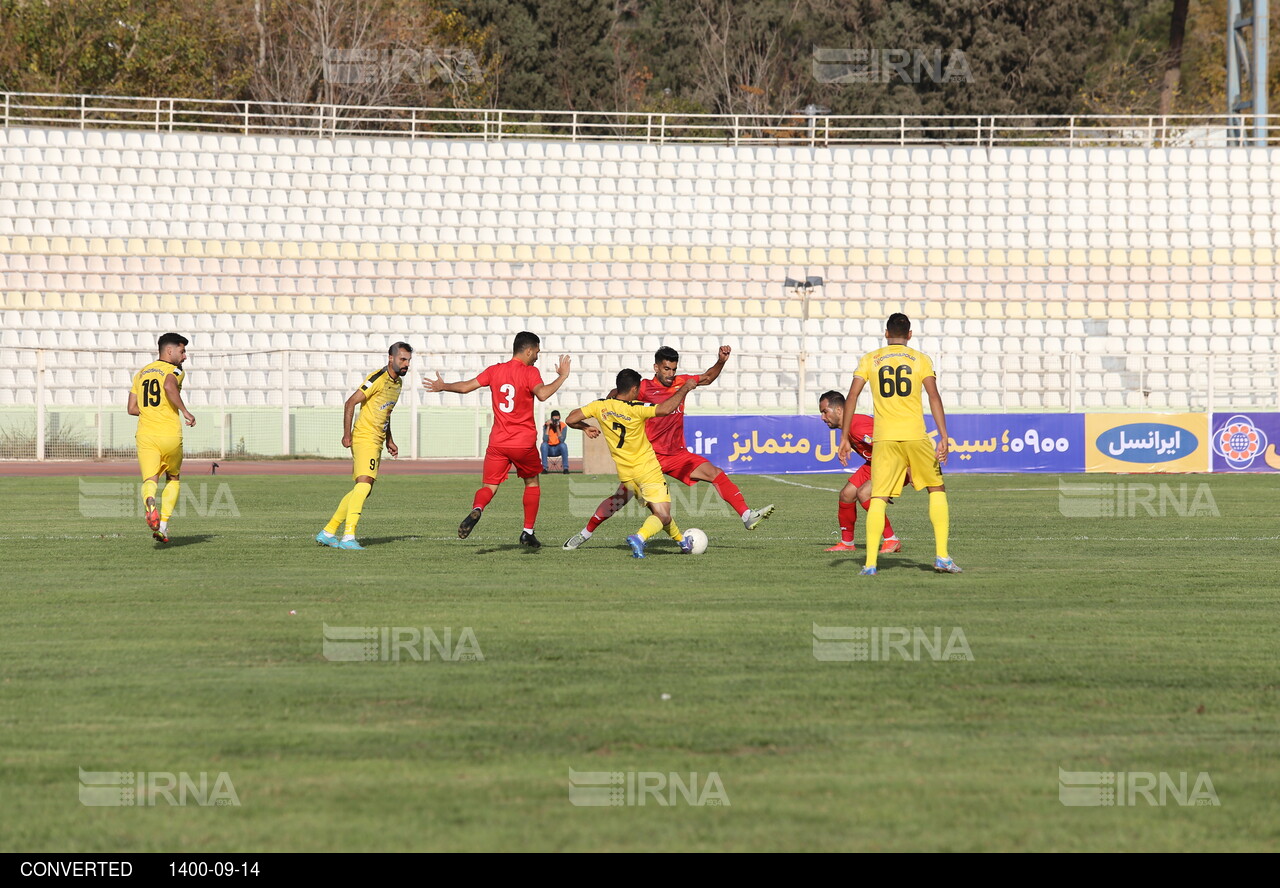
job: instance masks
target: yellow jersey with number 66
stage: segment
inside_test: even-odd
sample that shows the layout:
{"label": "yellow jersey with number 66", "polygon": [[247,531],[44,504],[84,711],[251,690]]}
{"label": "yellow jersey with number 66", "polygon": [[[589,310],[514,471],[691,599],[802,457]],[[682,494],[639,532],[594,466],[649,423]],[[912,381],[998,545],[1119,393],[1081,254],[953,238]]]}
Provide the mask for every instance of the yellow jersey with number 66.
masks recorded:
{"label": "yellow jersey with number 66", "polygon": [[174,376],[180,391],[184,380],[184,373],[181,367],[165,361],[157,360],[148,364],[136,373],[132,382],[131,392],[136,396],[139,409],[137,436],[182,437],[183,426],[177,408],[171,403],[164,389],[168,376]]}
{"label": "yellow jersey with number 66", "polygon": [[618,400],[610,398],[598,400],[580,408],[584,416],[596,419],[618,469],[619,478],[624,480],[645,477],[655,472],[661,477],[661,468],[645,430],[645,421],[656,416],[656,406]]}
{"label": "yellow jersey with number 66", "polygon": [[909,441],[927,438],[923,407],[924,380],[935,375],[931,360],[921,352],[904,345],[889,345],[863,355],[854,375],[865,380],[872,393],[876,441]]}

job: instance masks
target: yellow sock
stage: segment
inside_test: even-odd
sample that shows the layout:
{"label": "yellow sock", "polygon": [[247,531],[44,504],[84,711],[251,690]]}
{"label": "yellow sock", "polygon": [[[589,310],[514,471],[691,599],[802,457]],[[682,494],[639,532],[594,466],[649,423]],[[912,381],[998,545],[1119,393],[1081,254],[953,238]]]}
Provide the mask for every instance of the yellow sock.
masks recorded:
{"label": "yellow sock", "polygon": [[664,527],[661,522],[656,516],[650,515],[646,519],[637,533],[643,540],[647,541]]}
{"label": "yellow sock", "polygon": [[663,528],[673,541],[680,542],[682,538],[681,532],[673,518],[673,520],[667,525]]}
{"label": "yellow sock", "polygon": [[949,505],[945,491],[930,492],[929,499],[929,517],[934,530],[937,558],[948,558],[949,514]]}
{"label": "yellow sock", "polygon": [[145,509],[148,499],[155,498],[157,490],[157,482],[153,480],[144,480],[141,486],[141,494]]}
{"label": "yellow sock", "polygon": [[346,519],[346,534],[354,537],[358,523],[360,519],[364,503],[371,491],[372,485],[366,482],[361,482],[356,484],[354,488],[349,495]]}
{"label": "yellow sock", "polygon": [[330,535],[336,534],[346,517],[351,496],[351,492],[348,492],[341,501],[337,509],[328,523],[324,528],[324,532]]}
{"label": "yellow sock", "polygon": [[169,521],[178,504],[180,489],[180,483],[179,479],[170,479],[166,484],[161,496],[161,520],[165,522]]}
{"label": "yellow sock", "polygon": [[871,567],[876,567],[880,547],[882,540],[887,503],[884,499],[872,498],[867,509],[867,516],[866,543],[867,547],[866,566]]}

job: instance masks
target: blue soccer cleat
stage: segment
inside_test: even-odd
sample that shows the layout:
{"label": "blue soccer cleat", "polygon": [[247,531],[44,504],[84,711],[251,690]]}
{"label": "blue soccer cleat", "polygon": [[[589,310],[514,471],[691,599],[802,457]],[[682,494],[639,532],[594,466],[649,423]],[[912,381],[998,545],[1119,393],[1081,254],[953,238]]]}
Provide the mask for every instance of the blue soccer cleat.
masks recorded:
{"label": "blue soccer cleat", "polygon": [[632,551],[632,557],[637,558],[645,558],[645,540],[636,533],[627,537],[627,542],[630,546]]}
{"label": "blue soccer cleat", "polygon": [[334,545],[334,548],[346,550],[362,550],[365,548],[359,544],[357,540],[351,539],[353,540],[343,540]]}
{"label": "blue soccer cleat", "polygon": [[934,569],[936,572],[949,573],[961,573],[962,569],[949,557],[945,558],[935,558]]}
{"label": "blue soccer cleat", "polygon": [[315,540],[319,545],[330,547],[337,547],[339,540],[336,535],[328,534],[323,530],[316,535]]}
{"label": "blue soccer cleat", "polygon": [[878,568],[874,566],[865,566],[860,570],[859,576],[878,576]]}
{"label": "blue soccer cleat", "polygon": [[693,541],[685,534],[678,542],[679,547],[682,554],[692,554],[693,550]]}

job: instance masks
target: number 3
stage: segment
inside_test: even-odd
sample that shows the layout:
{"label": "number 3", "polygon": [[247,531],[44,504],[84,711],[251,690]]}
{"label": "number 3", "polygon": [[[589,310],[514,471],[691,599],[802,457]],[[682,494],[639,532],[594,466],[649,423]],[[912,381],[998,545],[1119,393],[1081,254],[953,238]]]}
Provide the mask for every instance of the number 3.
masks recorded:
{"label": "number 3", "polygon": [[499,409],[503,412],[509,413],[513,411],[514,407],[514,401],[515,387],[510,384],[505,384],[500,387],[500,392],[507,398],[504,403],[499,404]]}

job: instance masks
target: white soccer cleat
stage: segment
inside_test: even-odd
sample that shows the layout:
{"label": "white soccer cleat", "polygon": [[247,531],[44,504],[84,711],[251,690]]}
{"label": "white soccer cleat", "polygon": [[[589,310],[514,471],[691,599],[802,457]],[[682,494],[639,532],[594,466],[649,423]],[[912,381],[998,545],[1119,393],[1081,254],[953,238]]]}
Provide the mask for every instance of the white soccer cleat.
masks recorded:
{"label": "white soccer cleat", "polygon": [[745,527],[748,531],[753,530],[764,520],[770,517],[775,509],[775,505],[771,504],[757,510],[749,510],[742,518]]}
{"label": "white soccer cleat", "polygon": [[564,543],[562,548],[565,550],[575,550],[584,544],[588,538],[580,531]]}

